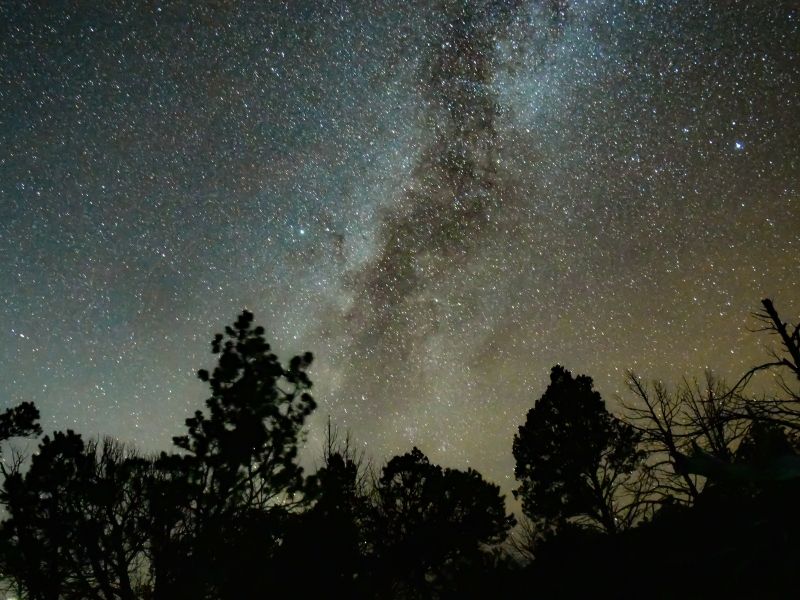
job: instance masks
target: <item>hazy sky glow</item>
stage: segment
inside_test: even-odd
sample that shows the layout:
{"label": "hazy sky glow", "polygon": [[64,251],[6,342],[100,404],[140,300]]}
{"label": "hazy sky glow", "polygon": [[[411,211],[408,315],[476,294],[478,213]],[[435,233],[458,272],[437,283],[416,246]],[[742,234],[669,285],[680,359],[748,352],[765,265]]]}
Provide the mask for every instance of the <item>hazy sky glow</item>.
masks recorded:
{"label": "hazy sky glow", "polygon": [[87,434],[108,433],[149,448],[165,448],[206,394],[194,371],[213,364],[208,342],[245,307],[253,311],[281,358],[309,349],[318,357],[312,372],[319,408],[312,424],[312,445],[328,414],[380,460],[417,444],[434,462],[474,467],[509,489],[512,434],[545,386],[553,363],[590,375],[611,406],[628,369],[673,383],[711,368],[730,381],[764,357],[766,339],[748,331],[760,299],[770,295],[786,318],[800,314],[800,13],[795,2],[571,1],[321,2],[11,2],[0,5],[0,315],[2,403],[36,402],[47,429],[71,427]]}

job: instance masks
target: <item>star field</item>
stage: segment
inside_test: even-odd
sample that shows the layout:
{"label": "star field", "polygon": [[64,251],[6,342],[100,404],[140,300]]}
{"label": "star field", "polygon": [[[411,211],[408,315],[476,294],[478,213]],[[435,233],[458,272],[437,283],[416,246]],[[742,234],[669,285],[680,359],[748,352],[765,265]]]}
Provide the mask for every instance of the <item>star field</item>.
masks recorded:
{"label": "star field", "polygon": [[800,14],[794,2],[527,1],[324,2],[7,3],[0,7],[0,312],[2,403],[32,400],[40,407],[46,429],[71,427],[87,434],[109,433],[148,449],[164,448],[206,396],[194,372],[213,363],[208,342],[245,307],[253,311],[282,359],[308,349],[318,357],[311,372],[319,407],[311,425],[309,454],[315,453],[326,415],[351,431],[377,461],[416,444],[437,463],[475,467],[508,489],[512,475],[511,438],[557,363],[590,375],[613,409],[627,370],[674,383],[710,368],[730,381],[761,360],[768,340],[749,331],[760,299],[769,295],[787,318],[800,313]]}

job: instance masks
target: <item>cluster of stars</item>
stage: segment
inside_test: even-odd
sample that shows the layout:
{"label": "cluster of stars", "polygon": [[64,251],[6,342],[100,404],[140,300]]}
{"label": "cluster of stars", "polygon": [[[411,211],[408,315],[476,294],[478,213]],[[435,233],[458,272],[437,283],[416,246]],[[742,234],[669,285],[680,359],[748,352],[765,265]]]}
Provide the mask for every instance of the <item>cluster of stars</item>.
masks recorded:
{"label": "cluster of stars", "polygon": [[149,449],[165,447],[206,393],[193,372],[213,362],[207,342],[245,306],[254,312],[282,358],[308,349],[318,356],[312,374],[320,407],[311,425],[310,455],[329,413],[379,460],[418,444],[435,462],[477,468],[499,483],[511,477],[511,439],[556,362],[592,376],[613,409],[627,370],[673,383],[709,368],[732,380],[763,356],[762,340],[747,330],[761,297],[770,295],[788,316],[800,313],[799,285],[800,37],[797,9],[786,4],[607,0],[560,2],[481,0],[421,3],[324,1],[97,5],[87,10],[17,2],[0,7],[5,32],[0,41],[0,258],[3,402],[35,401],[48,429],[72,427],[89,434],[111,434]]}

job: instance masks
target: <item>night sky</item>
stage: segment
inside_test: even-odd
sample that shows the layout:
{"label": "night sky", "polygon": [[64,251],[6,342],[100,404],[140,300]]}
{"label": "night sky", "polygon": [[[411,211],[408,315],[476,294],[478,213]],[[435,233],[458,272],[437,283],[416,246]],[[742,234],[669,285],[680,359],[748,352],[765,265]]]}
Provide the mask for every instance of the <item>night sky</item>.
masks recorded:
{"label": "night sky", "polygon": [[0,6],[0,403],[36,402],[47,430],[70,427],[89,435],[110,434],[149,450],[165,449],[207,394],[195,371],[214,364],[209,341],[245,307],[254,312],[282,359],[308,349],[317,357],[311,372],[319,407],[311,423],[308,456],[316,455],[325,418],[347,429],[377,463],[416,444],[436,463],[476,468],[508,490],[512,485],[511,437],[545,387],[553,363],[591,376],[613,410],[627,370],[674,384],[712,369],[729,382],[766,357],[768,337],[751,332],[761,297],[771,296],[786,319],[800,315],[800,10],[792,1],[517,0],[168,2],[12,1]]}

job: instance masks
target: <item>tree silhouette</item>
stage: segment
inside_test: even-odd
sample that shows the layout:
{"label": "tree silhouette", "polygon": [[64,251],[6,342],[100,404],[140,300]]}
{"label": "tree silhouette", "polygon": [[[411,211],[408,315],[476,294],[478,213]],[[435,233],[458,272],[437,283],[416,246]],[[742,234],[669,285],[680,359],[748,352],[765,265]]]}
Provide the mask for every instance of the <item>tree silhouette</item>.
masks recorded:
{"label": "tree silhouette", "polygon": [[551,382],[544,394],[529,412],[525,423],[514,438],[513,453],[516,462],[515,475],[520,484],[514,494],[522,500],[523,512],[545,531],[561,528],[568,522],[599,529],[610,534],[631,526],[638,513],[637,501],[625,499],[626,486],[632,483],[632,475],[643,458],[637,447],[639,436],[634,429],[608,413],[600,394],[593,389],[592,379],[584,374],[575,378],[564,367],[554,366],[550,376]]}
{"label": "tree silhouette", "polygon": [[296,464],[299,437],[307,417],[317,405],[307,391],[312,385],[305,371],[314,359],[310,353],[294,357],[286,370],[280,363],[263,337],[264,329],[260,326],[253,327],[253,314],[244,310],[233,326],[225,328],[225,334],[217,334],[212,344],[212,352],[219,355],[218,365],[211,374],[206,370],[199,370],[198,377],[209,384],[213,395],[206,401],[208,414],[198,411],[186,421],[189,434],[174,438],[174,443],[189,454],[206,474],[205,501],[197,509],[217,516],[241,506],[265,508],[302,488],[302,468]]}
{"label": "tree silhouette", "polygon": [[68,430],[44,437],[25,475],[18,471],[9,473],[3,485],[2,500],[10,515],[1,528],[4,573],[20,583],[32,598],[46,599],[65,598],[92,598],[133,600],[142,571],[147,534],[141,472],[147,465],[113,440],[84,442],[80,435]]}
{"label": "tree silhouette", "polygon": [[698,472],[690,473],[685,467],[685,457],[690,454],[702,454],[721,462],[733,461],[734,451],[752,425],[751,417],[738,411],[746,401],[708,371],[702,382],[685,380],[673,392],[658,380],[649,386],[631,372],[626,381],[634,399],[623,401],[623,419],[638,431],[640,438],[640,447],[647,452],[647,460],[641,467],[642,476],[648,479],[647,493],[654,509],[665,502],[672,503],[691,504],[697,500],[705,484],[705,479]]}
{"label": "tree silhouette", "polygon": [[432,464],[419,449],[415,448],[409,453],[392,458],[383,469],[377,485],[378,512],[374,534],[375,552],[383,570],[384,584],[398,594],[398,589],[411,596],[432,597],[448,586],[446,576],[481,564],[484,546],[501,543],[514,523],[514,517],[506,515],[503,498],[498,487],[485,481],[477,471],[448,469]]}
{"label": "tree silhouette", "polygon": [[201,597],[206,585],[206,576],[188,578],[187,574],[192,572],[194,532],[197,526],[191,509],[202,494],[203,481],[196,472],[187,468],[188,462],[182,456],[164,453],[156,460],[145,481],[145,496],[149,511],[149,540],[147,552],[151,577],[151,595],[154,600],[167,600],[174,598]]}
{"label": "tree silhouette", "polygon": [[[628,383],[635,396],[623,421],[610,414],[590,378],[553,366],[548,388],[527,415],[513,442],[519,498],[532,535],[522,548],[532,564],[520,570],[499,549],[516,519],[506,514],[501,490],[472,469],[464,471],[434,465],[418,448],[390,460],[376,477],[347,438],[339,440],[330,425],[321,468],[307,479],[297,461],[305,420],[314,407],[307,371],[311,354],[295,357],[283,368],[246,311],[211,343],[219,362],[213,372],[198,372],[212,390],[205,409],[187,420],[187,434],[174,438],[179,451],[146,460],[114,440],[88,441],[70,430],[44,437],[28,464],[17,458],[1,469],[5,477],[0,496],[8,515],[0,526],[0,569],[22,597],[37,600],[94,600],[254,599],[266,596],[422,599],[509,597],[531,588],[545,596],[638,597],[644,588],[654,597],[674,597],[690,589],[704,596],[737,595],[783,597],[795,586],[800,492],[797,395],[781,380],[786,398],[753,400],[743,396],[742,386],[758,369],[777,368],[795,373],[797,328],[784,325],[771,303],[764,303],[769,330],[779,334],[783,348],[772,363],[754,368],[730,389],[708,374],[704,384],[686,381],[673,392],[661,384],[646,385],[630,374]],[[40,433],[37,409],[25,402],[0,414],[0,440]],[[627,588],[607,574],[624,563]],[[651,574],[654,562],[667,575],[656,581]]]}
{"label": "tree silhouette", "polygon": [[[793,325],[783,322],[771,299],[762,299],[763,310],[755,315],[765,326],[761,329],[779,336],[782,351],[772,353],[774,361],[763,364],[751,369],[750,373],[763,369],[776,367],[789,369],[796,380],[800,381],[800,322]],[[800,399],[800,394],[790,389],[787,384],[782,384],[786,392],[796,400]]]}
{"label": "tree silhouette", "polygon": [[[754,418],[772,423],[793,430],[796,434],[800,432],[800,323],[792,324],[783,321],[771,299],[762,299],[763,310],[754,315],[762,324],[760,330],[776,336],[780,342],[778,349],[770,349],[771,360],[749,369],[734,386],[734,391],[744,388],[756,373],[766,370],[771,370],[776,374],[779,393],[770,398],[765,398],[756,402],[746,402],[738,407],[737,416],[749,419]],[[788,371],[789,381],[784,377]]]}
{"label": "tree silhouette", "polygon": [[39,435],[43,432],[38,422],[40,415],[38,410],[32,402],[23,402],[16,406],[6,409],[0,416],[0,442],[5,441],[13,437],[25,437]]}
{"label": "tree silhouette", "polygon": [[[329,420],[323,456],[323,464],[316,473],[308,478],[305,492],[309,505],[305,511],[291,520],[278,559],[280,572],[297,574],[284,580],[288,585],[285,589],[285,594],[294,595],[305,592],[311,597],[314,590],[331,597],[358,598],[369,597],[369,561],[366,531],[373,518],[370,491],[370,472],[363,459],[363,454],[353,448],[349,434],[340,439],[337,428],[332,427]],[[305,576],[310,567],[315,573],[313,581]]]}
{"label": "tree silhouette", "polygon": [[[264,327],[253,326],[253,314],[244,310],[234,324],[225,328],[225,333],[216,335],[212,343],[212,353],[220,355],[214,371],[200,370],[197,377],[209,384],[211,395],[206,401],[207,412],[198,411],[186,421],[188,434],[174,438],[175,444],[186,453],[178,455],[162,455],[158,463],[162,475],[153,485],[151,498],[156,502],[164,502],[167,518],[158,527],[158,563],[164,585],[157,594],[164,598],[179,593],[184,597],[248,597],[252,576],[266,576],[265,562],[278,546],[282,527],[293,496],[303,489],[302,469],[297,463],[298,444],[307,417],[316,405],[308,391],[312,384],[305,371],[314,359],[310,353],[292,358],[287,369],[283,367],[264,339]],[[157,503],[152,510],[162,512]]]}

